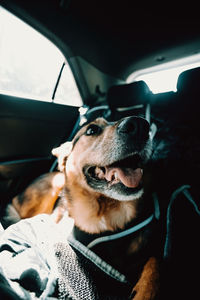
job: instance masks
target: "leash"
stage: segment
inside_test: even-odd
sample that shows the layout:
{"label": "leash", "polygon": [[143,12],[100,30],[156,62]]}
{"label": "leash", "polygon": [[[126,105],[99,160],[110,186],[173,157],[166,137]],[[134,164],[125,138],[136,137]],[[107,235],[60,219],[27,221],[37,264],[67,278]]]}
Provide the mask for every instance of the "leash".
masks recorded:
{"label": "leash", "polygon": [[158,199],[156,194],[153,194],[154,208],[154,213],[152,214],[146,219],[130,228],[129,228],[118,233],[101,237],[95,239],[87,245],[87,248],[91,249],[93,247],[101,243],[109,242],[113,240],[117,240],[118,239],[123,238],[142,229],[148,225],[154,220],[158,220],[160,216],[160,211]]}
{"label": "leash", "polygon": [[135,224],[128,228],[116,233],[104,233],[107,235],[100,234],[102,235],[96,234],[88,234],[82,231],[81,231],[76,227],[74,227],[74,229],[72,233],[73,238],[82,243],[89,249],[90,249],[99,244],[108,242],[121,239],[139,231],[151,224],[154,220],[159,220],[160,216],[160,209],[158,199],[156,194],[154,193],[152,196],[154,204],[154,210],[152,214],[151,214],[145,219],[136,224]]}
{"label": "leash", "polygon": [[168,259],[169,256],[171,251],[170,239],[171,237],[171,228],[170,224],[172,223],[172,213],[173,205],[177,199],[177,196],[181,194],[181,192],[192,205],[196,213],[200,216],[200,211],[189,190],[192,187],[189,185],[183,185],[174,191],[172,195],[167,209],[166,222],[166,238],[164,247],[164,251],[163,255],[165,259]]}
{"label": "leash", "polygon": [[[119,239],[130,235],[142,229],[151,224],[154,220],[159,220],[160,216],[160,209],[157,196],[156,194],[153,194],[154,212],[150,215],[144,220],[135,225],[128,229],[121,231],[123,232],[113,234],[109,236],[100,237],[95,239],[87,245],[88,244],[84,244],[72,234],[67,238],[69,244],[75,252],[79,260],[75,259],[80,263],[82,263],[81,268],[87,267],[88,265],[92,264],[95,272],[90,274],[93,279],[95,278],[95,286],[96,284],[96,279],[100,284],[100,291],[102,290],[102,286],[107,286],[111,287],[114,283],[114,288],[111,295],[118,295],[119,297],[109,298],[114,300],[119,299],[128,299],[132,289],[133,280],[136,284],[137,278],[131,277],[131,281],[127,274],[117,269],[106,260],[94,252],[91,248],[101,243],[105,243],[110,241]],[[71,264],[74,260],[68,257]],[[119,296],[119,291],[121,291],[123,297]],[[64,262],[63,263],[64,267],[69,265]],[[103,296],[99,299],[109,299]],[[79,256],[83,256],[86,260],[81,260],[83,259]],[[73,271],[70,269],[69,274]],[[73,265],[77,266],[77,263]],[[66,279],[66,272],[65,277]]]}

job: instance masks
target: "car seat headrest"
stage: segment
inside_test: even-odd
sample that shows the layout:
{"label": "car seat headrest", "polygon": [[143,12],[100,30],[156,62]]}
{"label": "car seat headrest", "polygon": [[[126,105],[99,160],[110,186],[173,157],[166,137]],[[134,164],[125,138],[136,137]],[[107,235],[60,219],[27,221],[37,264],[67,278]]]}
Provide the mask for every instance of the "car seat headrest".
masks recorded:
{"label": "car seat headrest", "polygon": [[127,107],[140,104],[146,104],[147,102],[147,95],[151,93],[147,85],[144,81],[139,81],[128,84],[115,85],[109,88],[107,95],[107,102],[109,106],[112,110],[119,107]]}
{"label": "car seat headrest", "polygon": [[198,90],[199,92],[200,80],[200,67],[192,69],[188,70],[187,70],[181,73],[178,78],[177,85],[177,91],[180,93],[191,93],[191,94],[197,91]]}

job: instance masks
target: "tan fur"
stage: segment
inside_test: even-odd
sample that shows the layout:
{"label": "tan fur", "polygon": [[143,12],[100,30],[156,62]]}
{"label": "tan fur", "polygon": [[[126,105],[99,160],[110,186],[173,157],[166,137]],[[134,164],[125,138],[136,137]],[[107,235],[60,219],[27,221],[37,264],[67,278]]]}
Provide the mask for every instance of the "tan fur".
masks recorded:
{"label": "tan fur", "polygon": [[60,191],[61,191],[64,185],[64,177],[62,173],[58,172],[54,172],[52,173],[48,173],[41,176],[28,186],[23,193],[13,198],[12,204],[22,219],[34,216],[38,214],[43,213],[51,214],[54,208],[56,200],[58,199]]}
{"label": "tan fur", "polygon": [[[68,201],[67,206],[70,216],[75,220],[75,224],[81,229],[89,233],[98,233],[104,231],[109,230],[113,231],[120,228],[121,230],[124,226],[124,224],[131,220],[136,215],[136,211],[137,201],[130,201],[122,202],[104,197],[98,193],[95,193],[88,188],[82,189],[85,184],[82,174],[75,174],[71,171],[67,171],[68,167],[66,170],[67,178],[66,182],[66,186],[70,188],[72,198],[78,201]],[[77,164],[80,164],[80,161],[77,161]]]}
{"label": "tan fur", "polygon": [[132,299],[137,300],[144,300],[155,299],[156,296],[158,292],[159,284],[159,266],[158,261],[154,258],[156,257],[150,257],[144,267],[140,278],[133,290],[133,292],[137,292],[134,298]]}

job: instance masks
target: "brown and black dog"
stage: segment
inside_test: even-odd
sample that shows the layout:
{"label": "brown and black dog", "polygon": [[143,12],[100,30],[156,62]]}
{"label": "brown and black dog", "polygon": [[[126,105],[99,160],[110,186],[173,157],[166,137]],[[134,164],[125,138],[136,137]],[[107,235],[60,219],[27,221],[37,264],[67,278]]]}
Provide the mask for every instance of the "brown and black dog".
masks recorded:
{"label": "brown and black dog", "polygon": [[[22,201],[17,197],[13,200],[13,204],[22,217],[30,217],[31,212],[38,213],[45,212],[50,214],[56,201],[55,192],[52,183],[56,176],[60,176],[59,192],[64,187],[64,195],[69,216],[73,218],[76,227],[83,232],[96,235],[111,232],[115,233],[128,228],[130,224],[136,224],[147,217],[153,211],[153,202],[145,194],[145,167],[152,156],[152,142],[149,124],[145,119],[138,117],[128,117],[115,122],[108,122],[101,117],[82,127],[71,142],[66,142],[51,152],[58,157],[58,167],[61,172],[47,175],[38,180],[24,192]],[[111,253],[109,263],[123,272],[128,271],[129,277],[137,278],[137,282],[133,288],[134,300],[151,300],[157,297],[159,290],[159,263],[155,253],[148,250],[154,242],[150,228],[145,228],[122,245],[118,245],[115,251]],[[38,198],[40,203],[36,211],[30,205],[38,201],[31,200],[31,194]],[[62,208],[57,214],[56,221],[60,220],[63,212]],[[140,259],[140,254],[144,255],[144,259]],[[22,213],[29,210],[28,215]],[[49,184],[44,184],[45,179]]]}
{"label": "brown and black dog", "polygon": [[[102,118],[99,118],[80,129],[74,138],[72,142],[66,142],[51,152],[58,157],[59,168],[65,175],[65,185],[64,189],[67,201],[67,208],[70,217],[74,219],[75,225],[79,230],[91,234],[101,234],[105,232],[117,232],[126,228],[130,224],[134,224],[148,216],[152,208],[152,202],[145,197],[145,167],[150,159],[152,152],[152,142],[149,124],[145,119],[138,117],[128,117],[116,122],[108,122]],[[151,239],[150,229],[143,229],[133,239],[125,243],[126,249],[118,245],[114,252],[111,249],[110,263],[115,265],[119,270],[128,271],[130,277],[134,273],[137,268],[141,272],[137,275],[139,279],[133,289],[134,299],[139,300],[156,299],[159,288],[159,264],[157,258],[153,255],[151,251],[145,255],[145,259],[142,267],[138,268],[137,262],[132,263],[132,259],[149,248],[148,244],[155,243]],[[103,253],[102,247],[100,255]],[[120,248],[120,253],[116,250]]]}

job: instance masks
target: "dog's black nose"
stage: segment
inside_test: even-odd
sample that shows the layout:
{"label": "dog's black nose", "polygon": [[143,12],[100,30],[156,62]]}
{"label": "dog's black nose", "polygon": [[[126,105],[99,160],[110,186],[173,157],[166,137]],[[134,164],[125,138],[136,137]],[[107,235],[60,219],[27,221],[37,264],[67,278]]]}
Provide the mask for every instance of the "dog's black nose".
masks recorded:
{"label": "dog's black nose", "polygon": [[128,117],[124,119],[121,120],[117,128],[118,134],[127,134],[136,137],[140,139],[147,139],[149,136],[149,128],[150,130],[149,122],[143,118],[134,116],[135,117]]}

